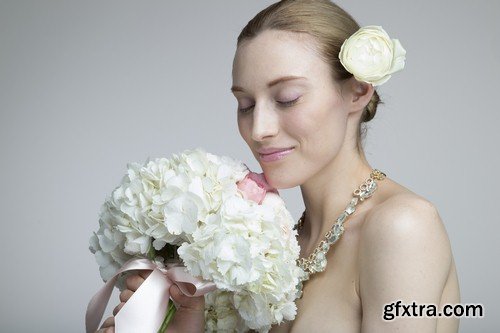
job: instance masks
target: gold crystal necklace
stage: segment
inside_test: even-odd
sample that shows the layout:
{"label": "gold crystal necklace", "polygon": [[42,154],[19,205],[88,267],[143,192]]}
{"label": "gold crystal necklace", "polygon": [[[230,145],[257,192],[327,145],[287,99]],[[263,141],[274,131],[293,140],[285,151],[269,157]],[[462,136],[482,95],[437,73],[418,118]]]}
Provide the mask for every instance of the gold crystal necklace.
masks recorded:
{"label": "gold crystal necklace", "polygon": [[[324,238],[307,258],[299,258],[297,261],[297,265],[301,268],[303,275],[299,277],[299,281],[296,287],[297,291],[297,298],[301,298],[302,296],[303,283],[308,280],[312,274],[324,271],[326,268],[327,263],[326,254],[332,245],[337,242],[337,241],[344,232],[344,222],[346,218],[355,212],[356,206],[359,203],[370,197],[377,188],[376,180],[385,180],[386,174],[377,169],[373,169],[368,179],[353,192],[353,197],[345,209],[336,220],[331,229],[326,233]],[[305,219],[306,210],[305,209],[302,215],[294,229],[301,230]]]}

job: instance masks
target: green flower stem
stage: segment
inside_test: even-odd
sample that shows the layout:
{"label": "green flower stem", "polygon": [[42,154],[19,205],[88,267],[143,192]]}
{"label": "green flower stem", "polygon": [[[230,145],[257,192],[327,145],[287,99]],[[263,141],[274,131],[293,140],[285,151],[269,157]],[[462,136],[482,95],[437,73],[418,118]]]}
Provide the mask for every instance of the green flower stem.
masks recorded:
{"label": "green flower stem", "polygon": [[162,324],[158,331],[158,333],[165,333],[166,330],[168,326],[172,320],[177,309],[176,308],[172,300],[170,298],[169,301],[166,315]]}
{"label": "green flower stem", "polygon": [[154,260],[156,254],[155,251],[154,247],[151,244],[147,254],[148,259],[152,261]]}

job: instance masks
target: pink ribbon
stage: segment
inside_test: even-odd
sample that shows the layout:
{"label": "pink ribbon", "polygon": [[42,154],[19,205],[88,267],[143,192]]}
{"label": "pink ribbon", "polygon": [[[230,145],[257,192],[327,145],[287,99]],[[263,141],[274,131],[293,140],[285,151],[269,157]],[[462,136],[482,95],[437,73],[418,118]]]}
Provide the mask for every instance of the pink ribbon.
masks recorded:
{"label": "pink ribbon", "polygon": [[152,272],[120,310],[115,317],[115,333],[134,333],[139,332],[150,333],[156,333],[160,327],[165,317],[170,296],[169,289],[172,284],[176,284],[185,295],[192,297],[200,296],[216,289],[215,283],[195,278],[185,271],[185,267],[177,264],[168,264],[166,269],[160,268],[148,259],[131,259],[122,266],[91,299],[88,305],[86,315],[86,333],[93,333],[97,330],[118,277],[123,272],[134,270],[148,270]]}

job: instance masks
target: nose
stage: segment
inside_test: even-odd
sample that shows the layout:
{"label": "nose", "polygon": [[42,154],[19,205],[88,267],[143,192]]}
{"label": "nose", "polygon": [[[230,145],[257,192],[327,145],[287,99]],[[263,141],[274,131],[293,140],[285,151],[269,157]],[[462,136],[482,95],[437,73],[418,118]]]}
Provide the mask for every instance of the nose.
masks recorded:
{"label": "nose", "polygon": [[257,105],[257,102],[254,107],[253,114],[252,139],[255,141],[262,141],[268,138],[276,136],[279,131],[279,120],[276,114],[272,108],[269,108],[262,105]]}

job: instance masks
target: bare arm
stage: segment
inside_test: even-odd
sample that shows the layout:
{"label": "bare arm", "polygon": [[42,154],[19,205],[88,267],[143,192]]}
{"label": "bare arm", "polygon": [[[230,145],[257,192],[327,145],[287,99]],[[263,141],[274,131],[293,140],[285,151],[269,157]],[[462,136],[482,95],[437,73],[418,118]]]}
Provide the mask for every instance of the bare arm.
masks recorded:
{"label": "bare arm", "polygon": [[438,312],[441,297],[451,264],[452,257],[450,243],[445,229],[437,211],[431,203],[418,197],[406,195],[390,199],[368,217],[362,231],[359,256],[360,274],[360,293],[363,314],[362,325],[362,332],[416,332],[421,333],[436,332],[437,317],[400,316],[388,321],[383,319],[384,305],[400,301],[405,304],[415,303],[420,304],[435,304]]}

